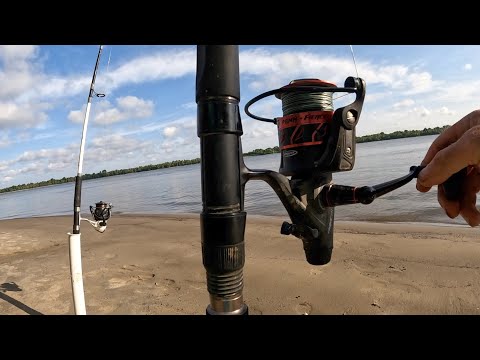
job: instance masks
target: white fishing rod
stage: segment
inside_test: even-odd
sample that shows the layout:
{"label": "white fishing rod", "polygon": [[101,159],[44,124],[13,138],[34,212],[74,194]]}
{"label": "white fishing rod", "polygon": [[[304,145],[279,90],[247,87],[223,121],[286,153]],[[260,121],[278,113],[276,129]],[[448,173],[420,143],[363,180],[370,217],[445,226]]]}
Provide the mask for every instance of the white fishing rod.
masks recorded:
{"label": "white fishing rod", "polygon": [[85,114],[80,149],[77,175],[75,179],[74,208],[73,229],[72,233],[68,233],[69,239],[69,249],[71,278],[75,315],[86,315],[85,298],[84,293],[81,254],[81,239],[80,224],[81,220],[87,221],[98,231],[102,233],[106,230],[107,221],[110,217],[111,204],[101,201],[94,207],[90,205],[90,210],[95,221],[92,221],[81,217],[80,213],[81,209],[81,192],[82,182],[83,162],[86,138],[88,124],[91,106],[91,102],[94,95],[98,97],[104,97],[104,94],[99,94],[94,91],[94,87],[98,68],[103,47],[103,45],[100,45],[94,70],[89,92]]}

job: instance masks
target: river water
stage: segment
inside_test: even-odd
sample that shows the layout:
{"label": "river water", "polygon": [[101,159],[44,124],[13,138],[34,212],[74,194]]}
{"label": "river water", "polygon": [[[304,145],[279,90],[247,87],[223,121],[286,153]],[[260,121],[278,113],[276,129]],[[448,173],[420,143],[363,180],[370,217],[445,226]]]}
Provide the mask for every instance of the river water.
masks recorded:
{"label": "river water", "polygon": [[[101,200],[111,202],[114,206],[112,216],[119,213],[157,214],[174,213],[200,213],[202,209],[200,177],[200,164],[191,165],[84,181],[82,189],[82,213],[85,218],[89,213],[89,206]],[[358,144],[354,171],[333,174],[334,183],[356,186],[372,185],[387,181],[407,174],[410,166],[419,164],[435,136],[423,136]],[[335,212],[335,220],[344,220],[384,222],[408,222],[450,224],[464,224],[463,218],[449,219],[437,203],[435,187],[428,193],[417,193],[414,180],[405,186],[379,198],[369,205],[360,204],[336,207]],[[0,219],[5,219],[72,214],[74,183],[69,183],[16,192],[0,194]],[[246,186],[245,209],[250,215],[277,216],[285,216],[287,221],[287,213],[273,191],[266,183],[259,181],[250,181]],[[250,169],[261,168],[278,171],[280,160],[279,154],[251,157],[245,157],[245,163]]]}

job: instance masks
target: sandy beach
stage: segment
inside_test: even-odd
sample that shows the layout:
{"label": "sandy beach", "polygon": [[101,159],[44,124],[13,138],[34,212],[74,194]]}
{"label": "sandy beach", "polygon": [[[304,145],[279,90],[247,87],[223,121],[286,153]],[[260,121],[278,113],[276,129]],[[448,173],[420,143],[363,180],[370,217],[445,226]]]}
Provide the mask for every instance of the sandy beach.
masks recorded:
{"label": "sandy beach", "polygon": [[[336,222],[333,258],[328,265],[316,267],[306,263],[301,241],[292,236],[281,235],[279,229],[284,218],[247,216],[244,298],[252,314],[276,315],[312,314],[480,314],[480,228],[403,224],[383,224],[351,222]],[[82,251],[87,314],[107,314],[194,314],[203,315],[209,301],[201,255],[199,215],[128,216],[113,215],[104,234],[98,233],[86,223],[82,224]],[[0,221],[0,314],[74,314],[70,280],[67,233],[71,228],[71,216],[6,220]]]}

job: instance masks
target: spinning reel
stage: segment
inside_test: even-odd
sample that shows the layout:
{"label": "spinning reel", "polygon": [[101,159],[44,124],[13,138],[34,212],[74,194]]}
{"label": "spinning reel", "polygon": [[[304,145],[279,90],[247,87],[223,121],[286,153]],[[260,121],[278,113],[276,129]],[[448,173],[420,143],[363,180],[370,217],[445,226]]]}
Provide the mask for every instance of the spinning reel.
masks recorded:
{"label": "spinning reel", "polygon": [[[352,170],[355,162],[355,147],[356,143],[355,128],[359,120],[365,95],[365,81],[359,78],[348,77],[343,88],[338,88],[335,84],[317,79],[308,79],[294,80],[290,84],[278,89],[266,92],[250,100],[245,106],[245,113],[256,120],[271,122],[277,125],[281,155],[280,174],[291,177],[289,181],[293,193],[305,206],[303,220],[296,211],[292,217],[293,224],[284,221],[280,233],[287,235],[292,234],[303,241],[308,263],[315,265],[321,265],[329,262],[333,245],[332,235],[334,214],[333,206],[361,203],[369,204],[378,197],[388,193],[406,184],[418,176],[424,166],[412,166],[407,175],[384,183],[372,186],[356,187],[332,184],[331,173]],[[270,119],[256,116],[249,111],[249,107],[259,100],[274,94],[282,103],[283,117]],[[453,199],[458,197],[459,185],[465,175],[466,168],[448,179],[444,186],[448,198]],[[334,92],[356,93],[356,100],[349,105],[334,110],[332,96]]]}
{"label": "spinning reel", "polygon": [[[264,93],[250,100],[245,106],[245,112],[254,119],[273,123],[277,125],[281,161],[279,173],[283,183],[288,184],[291,191],[281,190],[287,198],[295,198],[296,207],[289,203],[284,205],[289,213],[292,223],[285,222],[280,229],[282,234],[292,234],[303,241],[307,261],[314,265],[322,265],[330,262],[333,246],[333,231],[334,209],[326,206],[317,200],[324,186],[332,182],[332,173],[352,170],[355,162],[355,128],[359,120],[365,96],[366,88],[365,81],[360,78],[348,77],[341,88],[332,83],[316,79],[306,79],[294,80],[284,87]],[[271,119],[253,115],[248,108],[259,100],[271,95],[275,96],[282,101],[283,116]],[[332,94],[341,92],[355,94],[355,100],[349,105],[334,110]],[[278,186],[273,182],[272,188],[279,194]]]}
{"label": "spinning reel", "polygon": [[95,203],[95,206],[90,206],[90,211],[95,221],[90,220],[85,218],[80,219],[88,222],[98,231],[102,233],[106,230],[107,222],[111,216],[111,210],[113,207],[111,203],[107,203],[102,201]]}

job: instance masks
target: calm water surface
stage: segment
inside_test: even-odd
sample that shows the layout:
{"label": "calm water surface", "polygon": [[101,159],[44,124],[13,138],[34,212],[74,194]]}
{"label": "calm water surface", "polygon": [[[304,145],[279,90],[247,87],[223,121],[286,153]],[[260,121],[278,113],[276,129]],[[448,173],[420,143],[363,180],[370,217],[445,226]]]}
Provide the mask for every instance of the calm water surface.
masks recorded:
{"label": "calm water surface", "polygon": [[[200,164],[185,166],[84,181],[82,192],[82,212],[84,216],[89,215],[89,206],[100,200],[112,202],[114,207],[113,215],[120,213],[160,214],[169,213],[200,213],[202,209],[200,181]],[[435,136],[417,137],[358,144],[355,167],[353,171],[334,174],[334,182],[339,184],[357,186],[378,184],[407,174],[410,166],[419,164]],[[434,188],[428,193],[418,193],[415,188],[415,180],[403,187],[376,200],[370,205],[357,204],[337,207],[335,218],[339,220],[373,221],[378,222],[421,222],[445,224],[464,224],[463,219],[449,219],[438,205]],[[74,183],[64,184],[11,193],[0,194],[0,219],[4,219],[72,214]],[[273,191],[266,183],[259,181],[251,181],[246,185],[245,208],[249,215],[271,215],[287,217],[287,213]],[[264,168],[278,171],[280,160],[280,154],[244,158],[248,168]]]}

